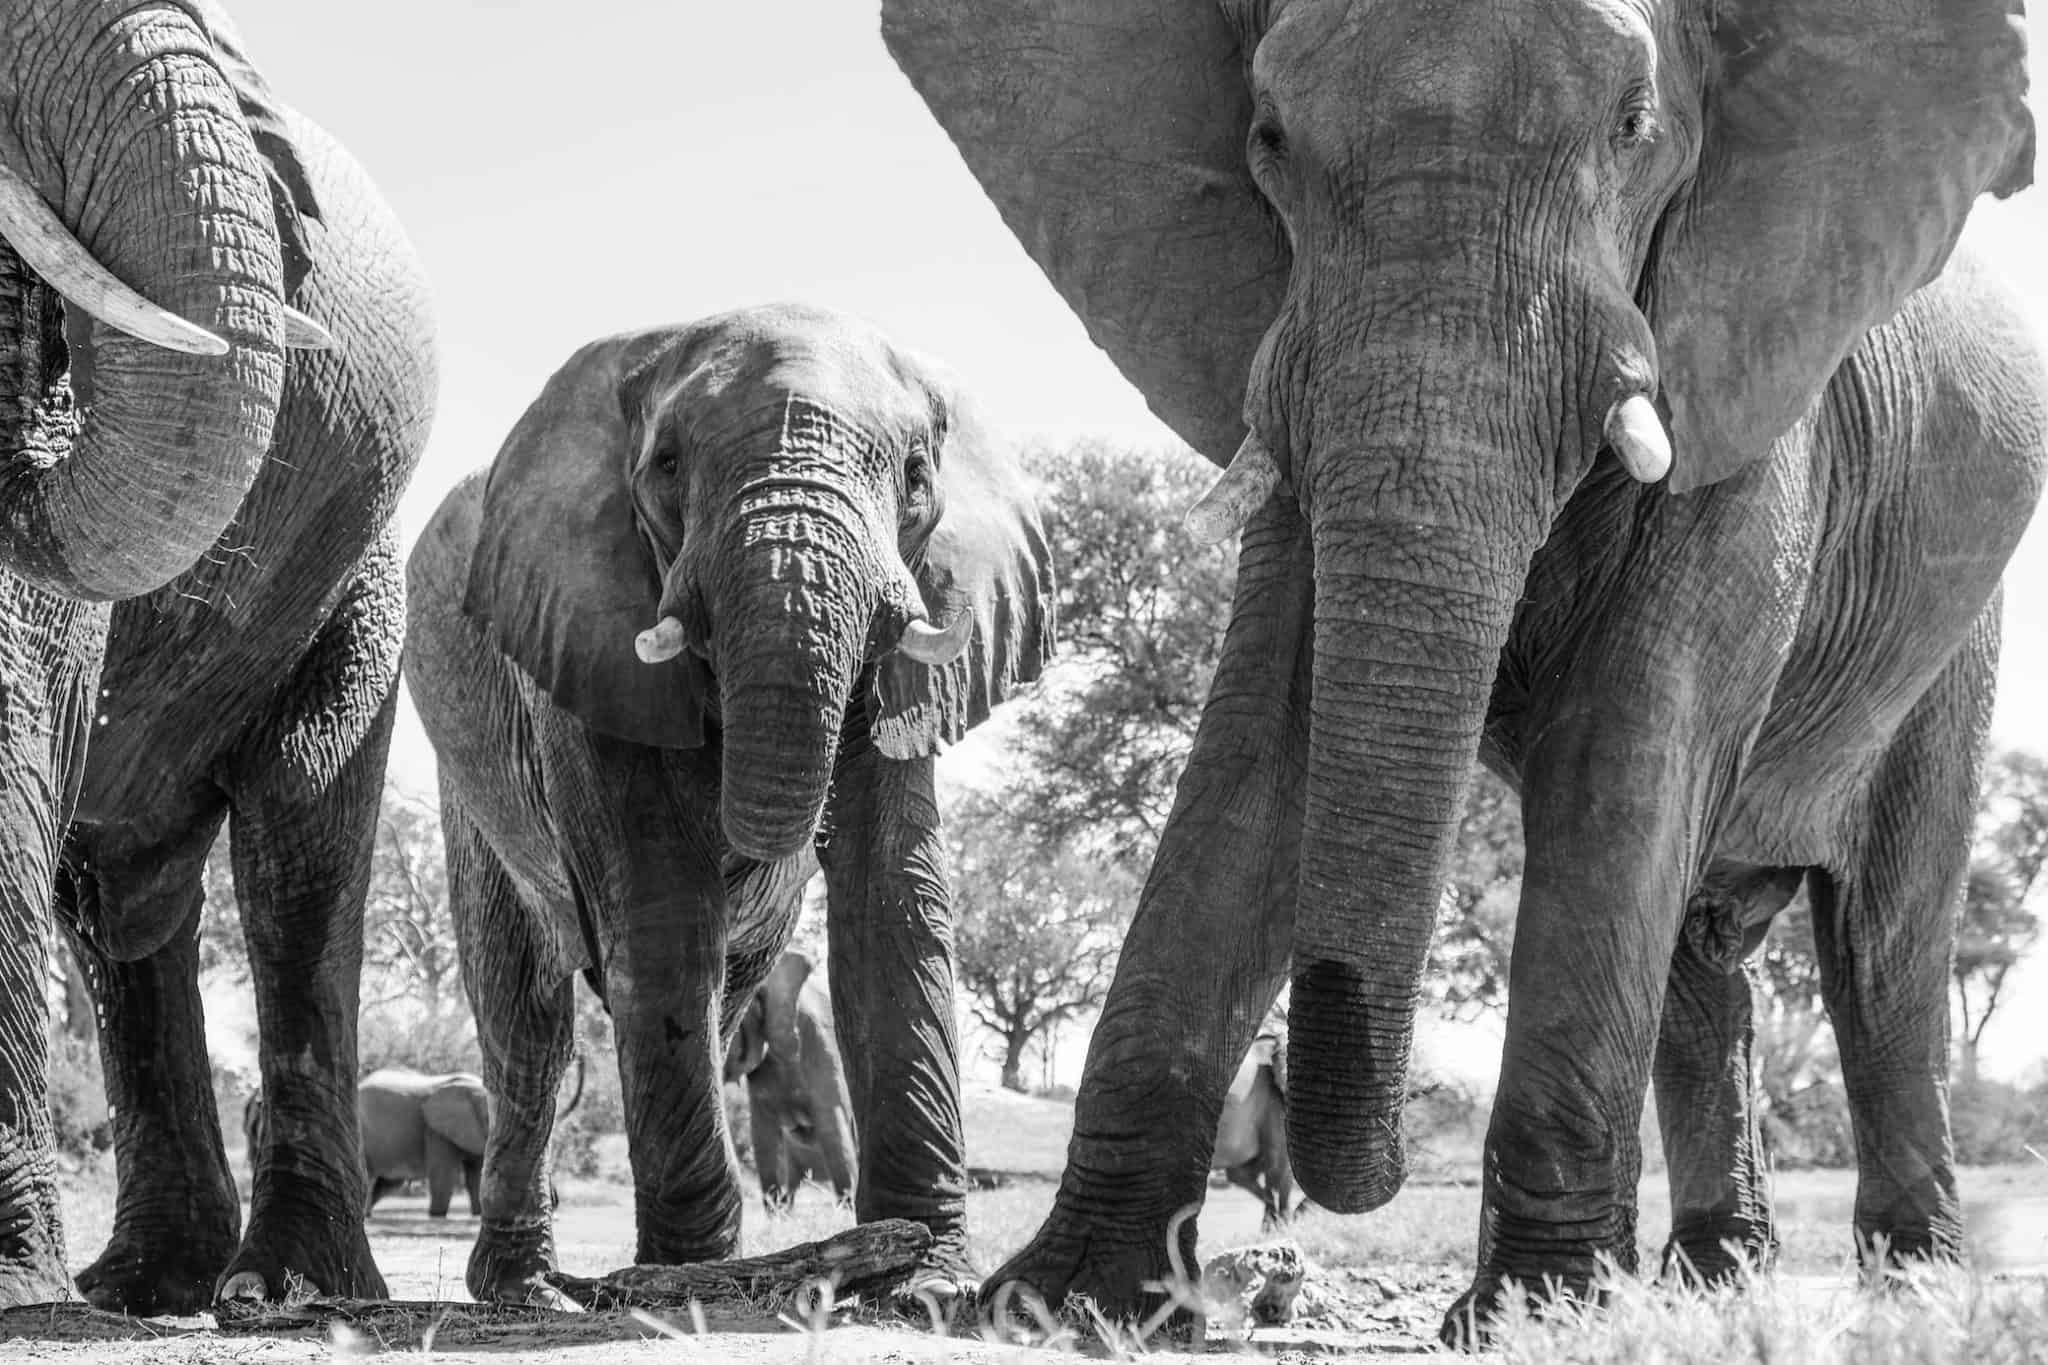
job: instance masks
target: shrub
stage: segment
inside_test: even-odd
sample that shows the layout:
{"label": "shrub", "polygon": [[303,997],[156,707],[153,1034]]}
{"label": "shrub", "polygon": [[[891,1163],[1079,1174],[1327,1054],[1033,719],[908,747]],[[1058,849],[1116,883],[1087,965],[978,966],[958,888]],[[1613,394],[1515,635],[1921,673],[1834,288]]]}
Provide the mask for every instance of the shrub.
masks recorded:
{"label": "shrub", "polygon": [[1840,1083],[1819,1080],[1792,1093],[1784,1103],[1765,1109],[1760,1125],[1764,1149],[1768,1159],[1782,1169],[1853,1167],[1856,1159],[1854,1138],[1846,1095]]}
{"label": "shrub", "polygon": [[79,1157],[107,1149],[112,1143],[111,1120],[96,1041],[59,1031],[52,1034],[49,1047],[49,1103],[53,1125],[53,1138],[59,1151]]}
{"label": "shrub", "polygon": [[2001,1082],[1980,1080],[1973,1083],[1958,1083],[1951,1092],[1951,1120],[1958,1163],[1968,1165],[1995,1165],[2033,1160],[2028,1146],[2040,1149],[2048,1142],[2048,1098],[2039,1091],[2025,1091]]}

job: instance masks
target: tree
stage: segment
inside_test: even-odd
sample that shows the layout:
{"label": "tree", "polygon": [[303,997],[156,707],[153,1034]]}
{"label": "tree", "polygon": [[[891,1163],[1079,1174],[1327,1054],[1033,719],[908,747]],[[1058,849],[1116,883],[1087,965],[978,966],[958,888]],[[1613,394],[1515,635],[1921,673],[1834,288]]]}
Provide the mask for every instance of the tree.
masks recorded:
{"label": "tree", "polygon": [[2005,750],[1988,762],[1976,827],[1976,837],[1958,915],[1958,934],[1952,974],[1960,1019],[1958,1042],[1960,1079],[1967,1085],[1976,1084],[1982,1035],[1998,1011],[2007,975],[2040,935],[2039,919],[2031,905],[2043,866],[2048,863],[2048,759],[2018,750]]}
{"label": "tree", "polygon": [[998,1037],[1004,1087],[1024,1092],[1024,1059],[1033,1045],[1048,1042],[1050,1032],[1063,1021],[1097,1010],[1107,992],[1134,888],[1130,875],[1070,850],[1046,850],[1023,821],[993,799],[972,796],[961,803],[946,822],[953,890],[957,974],[973,1016]]}
{"label": "tree", "polygon": [[438,809],[387,784],[380,810],[373,856],[371,882],[365,906],[365,972],[377,979],[387,999],[411,997],[429,1016],[437,1016],[461,998],[460,970],[450,909]]}
{"label": "tree", "polygon": [[1135,450],[1096,439],[1030,448],[1025,463],[1047,486],[1048,533],[1059,569],[1062,654],[1043,687],[1022,702],[1012,723],[1017,764],[1010,792],[1020,828],[1044,848],[1088,850],[1126,870],[1141,872],[1149,863],[1190,748],[1220,652],[1235,576],[1235,550],[1197,545],[1182,526],[1182,516],[1216,477],[1216,468],[1189,451]]}

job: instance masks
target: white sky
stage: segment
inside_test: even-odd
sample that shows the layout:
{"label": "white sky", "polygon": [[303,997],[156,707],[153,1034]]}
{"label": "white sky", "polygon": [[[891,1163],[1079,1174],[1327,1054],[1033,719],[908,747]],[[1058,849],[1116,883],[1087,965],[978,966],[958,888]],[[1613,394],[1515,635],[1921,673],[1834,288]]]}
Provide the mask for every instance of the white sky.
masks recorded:
{"label": "white sky", "polygon": [[[370,170],[413,237],[435,285],[441,323],[442,383],[437,429],[402,509],[408,541],[459,476],[484,464],[547,375],[582,341],[634,326],[680,321],[750,302],[798,297],[852,311],[957,368],[995,422],[1015,430],[1111,429],[1143,443],[1170,439],[1029,261],[881,46],[875,5],[836,0],[760,0],[732,5],[666,0],[353,0],[346,6],[309,6],[305,0],[228,0],[253,56],[283,97],[332,130]],[[1995,729],[1999,740],[2048,749],[2040,676],[2048,662],[2048,534],[2038,520],[2009,576],[2004,683]],[[2004,267],[2048,336],[2048,192],[2037,188],[2007,204],[1980,206],[1969,235]],[[393,774],[408,788],[432,791],[432,756],[408,709],[394,747]],[[2048,26],[2033,20],[2035,88],[2048,91]]]}

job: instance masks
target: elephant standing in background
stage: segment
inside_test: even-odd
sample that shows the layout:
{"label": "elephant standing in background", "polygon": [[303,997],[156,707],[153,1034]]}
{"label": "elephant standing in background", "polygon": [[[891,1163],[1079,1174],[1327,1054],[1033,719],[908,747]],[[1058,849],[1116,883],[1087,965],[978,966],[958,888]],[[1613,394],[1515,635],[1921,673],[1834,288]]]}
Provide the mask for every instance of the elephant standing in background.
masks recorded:
{"label": "elephant standing in background", "polygon": [[1165,1276],[1168,1220],[1193,1198],[1231,1069],[1291,971],[1289,1130],[1295,1177],[1315,1203],[1356,1213],[1393,1198],[1406,1174],[1400,1120],[1422,968],[1474,758],[1519,788],[1527,841],[1503,1064],[1488,1137],[1477,1276],[1444,1331],[1466,1341],[1514,1281],[1584,1294],[1606,1260],[1635,1266],[1639,1112],[1653,1076],[1669,1154],[1673,1251],[1720,1280],[1773,1242],[1749,1062],[1752,1017],[1739,959],[1802,880],[1813,892],[1817,945],[1858,1137],[1854,1236],[1863,1255],[1957,1257],[1963,1244],[1948,1121],[1946,969],[1994,685],[2000,575],[2040,495],[2048,421],[2039,355],[1999,284],[1951,250],[1973,201],[2029,184],[2034,144],[2022,23],[2009,0],[1644,0],[1270,0],[1130,6],[1115,0],[884,0],[884,38],[1024,245],[1158,412],[1228,471],[1190,519],[1212,536],[1244,528],[1235,608],[1208,706],[1088,1056],[1062,1188],[1040,1233],[995,1279],[1129,1314]]}
{"label": "elephant standing in background", "polygon": [[490,1124],[488,1101],[482,1078],[470,1072],[430,1075],[403,1068],[384,1068],[366,1075],[358,1085],[357,1106],[362,1138],[362,1153],[368,1189],[365,1211],[409,1180],[427,1181],[430,1218],[446,1218],[458,1180],[467,1190],[471,1215],[480,1215],[479,1180]]}
{"label": "elephant standing in background", "polygon": [[785,950],[743,1012],[726,1056],[724,1080],[746,1082],[753,1156],[766,1206],[772,1211],[790,1208],[805,1178],[829,1179],[838,1201],[852,1202],[857,1147],[844,1069],[831,1016],[831,997],[824,978],[804,954]]}
{"label": "elephant standing in background", "polygon": [[[250,145],[252,196],[225,231],[240,243],[257,213],[286,227],[273,287],[326,332],[326,350],[295,353],[262,407],[235,399],[240,424],[265,418],[254,448],[230,452],[253,480],[245,495],[210,494],[235,513],[233,527],[175,579],[113,609],[98,690],[65,723],[92,741],[81,770],[70,773],[76,805],[55,874],[57,919],[68,932],[98,1002],[102,1054],[120,1178],[112,1233],[103,1252],[76,1277],[93,1304],[130,1313],[193,1313],[215,1297],[283,1294],[288,1271],[325,1292],[375,1298],[384,1292],[358,1217],[364,1198],[352,1093],[364,907],[404,633],[403,572],[391,517],[429,433],[436,392],[434,338],[425,279],[407,238],[362,170],[325,133],[271,96],[210,3],[68,8],[112,18],[131,41],[220,84],[229,133]],[[260,1020],[268,1145],[255,1159],[255,1184],[246,1230],[212,1095],[197,985],[203,863],[226,820]],[[156,433],[179,432],[192,400],[159,398],[120,425]],[[186,269],[234,249],[193,243],[164,248]],[[175,119],[166,135],[173,144],[211,145],[211,133]],[[182,222],[196,215],[154,195],[145,211]],[[108,53],[125,74],[142,59],[130,48]],[[187,172],[215,200],[213,172]],[[133,493],[139,509],[158,506],[159,494]],[[99,364],[88,375],[104,394],[108,370]]]}
{"label": "elephant standing in background", "polygon": [[1288,1220],[1293,1192],[1292,1170],[1287,1148],[1284,1039],[1262,1034],[1247,1052],[1225,1095],[1216,1130],[1210,1169],[1222,1171],[1230,1182],[1258,1197],[1263,1207],[1262,1229],[1272,1230]]}
{"label": "elephant standing in background", "polygon": [[933,756],[1039,671],[1053,640],[1053,574],[1032,492],[1008,452],[991,441],[952,378],[852,319],[806,306],[769,306],[602,340],[577,351],[518,423],[488,473],[457,486],[428,525],[410,559],[407,682],[439,759],[452,910],[496,1118],[485,1162],[482,1227],[466,1278],[479,1301],[561,1303],[541,1185],[553,1088],[572,1036],[571,974],[582,969],[608,1005],[616,1032],[642,1264],[723,1258],[736,1247],[742,1204],[724,1126],[720,1071],[740,1012],[787,945],[814,864],[825,868],[832,1008],[860,1140],[856,1215],[922,1221],[934,1234],[927,1285],[940,1291],[968,1274],[949,903],[934,787]]}
{"label": "elephant standing in background", "polygon": [[[360,337],[335,330],[322,256],[368,207],[314,193],[331,155],[304,140],[206,0],[138,0],[124,4],[5,0],[0,14],[0,328],[0,825],[6,832],[0,901],[0,1203],[8,1212],[0,1259],[0,1306],[47,1301],[70,1295],[48,1114],[43,973],[61,842],[81,791],[88,735],[104,741],[120,699],[101,689],[111,601],[156,592],[213,548],[270,466],[269,452],[308,376],[346,368]],[[187,1165],[192,1178],[155,1191],[161,1265],[196,1231],[203,1250],[174,1298],[179,1308],[203,1301],[233,1256],[280,1281],[286,1261],[333,1289],[380,1291],[359,1233],[322,1215],[346,1207],[355,1187],[346,1101],[331,1106],[338,1187],[294,1173],[268,1186],[238,1253],[239,1216],[195,1030],[144,1036],[125,1072],[158,1087],[114,1094],[123,1184]],[[181,1115],[176,1136],[160,1131],[154,1153],[135,1145],[132,1103],[147,1093]],[[415,300],[377,267],[378,329],[405,325]],[[118,1292],[94,1300],[140,1312],[165,1311],[173,1302]],[[132,952],[156,947],[150,927],[135,923],[118,946]],[[338,503],[325,522],[348,525],[375,512]],[[311,1074],[288,1083],[308,1105],[321,1083]],[[337,968],[317,979],[349,984],[347,1014],[353,1021],[353,976]],[[336,346],[333,355],[286,357],[291,345]],[[246,540],[231,534],[220,557],[246,556]],[[383,406],[350,417],[385,428]],[[195,1181],[209,1187],[206,1200],[179,1202]],[[335,1052],[338,1075],[352,1074],[353,1053]],[[189,1045],[191,1062],[160,1066]]]}

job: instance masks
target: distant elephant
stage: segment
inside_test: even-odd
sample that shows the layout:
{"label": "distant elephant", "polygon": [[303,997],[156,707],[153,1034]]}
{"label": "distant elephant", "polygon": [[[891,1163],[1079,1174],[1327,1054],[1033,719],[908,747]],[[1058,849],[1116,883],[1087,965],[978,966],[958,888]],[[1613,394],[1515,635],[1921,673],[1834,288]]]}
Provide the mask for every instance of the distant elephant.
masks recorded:
{"label": "distant elephant", "polygon": [[722,1062],[742,1010],[787,944],[815,858],[826,871],[831,998],[860,1144],[854,1202],[860,1219],[913,1218],[935,1234],[925,1283],[940,1291],[968,1274],[950,923],[932,758],[1039,671],[1053,640],[1053,574],[1032,491],[1010,454],[984,431],[954,379],[854,319],[787,304],[615,337],[578,350],[517,424],[487,475],[458,485],[428,524],[409,562],[408,687],[439,758],[452,911],[496,1118],[483,1179],[484,1220],[466,1280],[478,1301],[558,1302],[547,1211],[535,1205],[551,1120],[546,1102],[570,1043],[573,972],[586,970],[616,1028],[641,1263],[681,1263],[728,1256],[737,1242],[742,1203],[719,1100]]}
{"label": "distant elephant", "polygon": [[1653,1076],[1669,1154],[1673,1249],[1727,1280],[1771,1246],[1767,1167],[1758,1159],[1741,949],[1805,881],[1858,1140],[1854,1236],[1864,1256],[1955,1258],[1964,1248],[1946,1100],[1947,964],[1996,672],[2000,576],[2041,494],[2048,415],[2039,351],[2002,286],[1952,249],[1975,200],[2020,191],[2034,176],[2024,23],[2011,0],[1522,0],[1187,0],[882,0],[884,38],[1020,241],[1165,421],[1227,471],[1189,517],[1203,536],[1242,535],[1234,611],[1204,716],[1088,1054],[1062,1187],[1041,1230],[993,1281],[1135,1317],[1157,1302],[1171,1218],[1193,1199],[1221,1096],[1269,998],[1291,976],[1289,1134],[1296,1179],[1318,1205],[1359,1213],[1392,1199],[1407,1174],[1401,1111],[1426,952],[1474,760],[1518,788],[1527,845],[1474,1282],[1443,1327],[1464,1342],[1514,1283],[1585,1294],[1609,1264],[1636,1266],[1638,1119]]}
{"label": "distant elephant", "polygon": [[1264,1209],[1262,1228],[1271,1230],[1289,1218],[1293,1187],[1292,1170],[1287,1148],[1284,1041],[1271,1035],[1261,1035],[1246,1054],[1226,1094],[1216,1130],[1210,1169],[1222,1171],[1230,1182],[1259,1197]]}
{"label": "distant elephant", "polygon": [[427,1181],[429,1217],[446,1218],[458,1179],[467,1190],[471,1215],[480,1215],[479,1180],[491,1119],[483,1079],[470,1072],[430,1075],[402,1068],[386,1068],[370,1073],[359,1082],[357,1102],[367,1189],[365,1211],[410,1179]]}
{"label": "distant elephant", "polygon": [[772,1212],[789,1208],[805,1178],[829,1179],[837,1200],[852,1202],[857,1151],[850,1099],[831,1015],[831,998],[823,975],[814,973],[811,959],[793,950],[783,953],[744,1011],[727,1053],[723,1077],[728,1081],[745,1081],[748,1094],[752,1150],[765,1204]]}
{"label": "distant elephant", "polygon": [[[435,388],[431,328],[419,266],[375,190],[342,149],[276,98],[211,0],[0,0],[5,99],[0,119],[0,540],[0,817],[7,862],[0,874],[0,1209],[0,1306],[71,1296],[50,1155],[41,970],[56,912],[97,995],[120,1181],[110,1241],[75,1283],[92,1304],[133,1313],[195,1312],[216,1292],[281,1292],[288,1270],[328,1292],[377,1296],[384,1288],[352,1210],[361,1202],[351,1105],[360,913],[403,624],[398,557],[386,523],[425,438]],[[230,806],[263,1030],[261,1059],[295,1156],[260,1168],[246,1230],[215,1112],[195,979],[200,864]]]}

